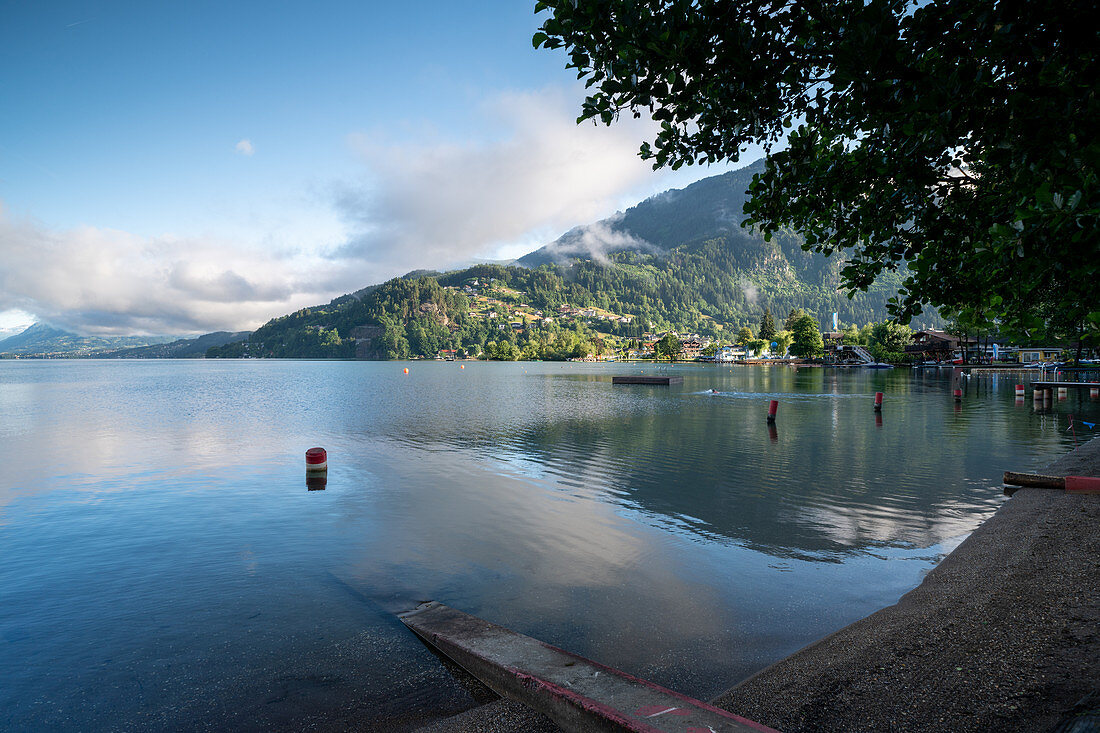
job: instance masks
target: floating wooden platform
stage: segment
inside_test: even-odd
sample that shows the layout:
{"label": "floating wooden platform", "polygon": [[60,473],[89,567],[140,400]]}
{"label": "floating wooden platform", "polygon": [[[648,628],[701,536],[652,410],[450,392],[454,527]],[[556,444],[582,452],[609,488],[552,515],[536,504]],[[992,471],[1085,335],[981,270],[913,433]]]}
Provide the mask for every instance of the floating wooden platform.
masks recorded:
{"label": "floating wooden platform", "polygon": [[556,724],[568,731],[632,731],[640,733],[725,731],[743,733],[775,732],[768,727],[592,661],[433,601],[399,616],[408,628],[498,693],[521,702],[553,719]]}
{"label": "floating wooden platform", "polygon": [[636,376],[613,376],[613,384],[661,385],[683,384],[683,376],[652,376],[638,375]]}
{"label": "floating wooden platform", "polygon": [[1100,388],[1100,382],[1074,382],[1052,381],[1034,381],[1030,384],[1034,388],[1040,388],[1044,389],[1051,388]]}

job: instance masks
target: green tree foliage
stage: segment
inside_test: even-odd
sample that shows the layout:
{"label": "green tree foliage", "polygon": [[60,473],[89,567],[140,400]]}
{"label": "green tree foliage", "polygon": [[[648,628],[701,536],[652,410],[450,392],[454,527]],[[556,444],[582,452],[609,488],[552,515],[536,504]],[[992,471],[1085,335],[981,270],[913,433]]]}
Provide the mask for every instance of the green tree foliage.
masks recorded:
{"label": "green tree foliage", "polygon": [[769,308],[766,307],[759,326],[759,337],[769,342],[775,339],[776,332],[775,321]]}
{"label": "green tree foliage", "polygon": [[513,342],[506,340],[495,342],[490,341],[486,345],[485,353],[489,359],[504,361],[514,361],[520,358],[521,352]]}
{"label": "green tree foliage", "polygon": [[811,316],[803,314],[794,324],[792,329],[793,341],[789,350],[793,355],[803,358],[813,358],[823,355],[824,345],[817,321]]}
{"label": "green tree foliage", "polygon": [[906,346],[912,342],[912,331],[908,326],[889,321],[885,321],[873,325],[871,337],[872,344],[880,347],[884,352],[903,353]]}
{"label": "green tree foliage", "polygon": [[791,310],[784,324],[784,330],[793,331],[796,325],[802,317],[806,315],[805,311],[799,307]]}
{"label": "green tree foliage", "polygon": [[751,328],[748,326],[742,326],[737,337],[737,342],[739,345],[743,345],[754,339],[754,335]]}
{"label": "green tree foliage", "polygon": [[773,340],[777,345],[775,349],[775,354],[779,356],[786,355],[794,340],[794,336],[792,332],[788,330],[778,331]]}
{"label": "green tree foliage", "polygon": [[671,333],[666,335],[656,342],[654,349],[658,360],[666,357],[671,361],[679,357],[682,350],[682,342]]}
{"label": "green tree foliage", "polygon": [[965,0],[832,0],[804,3],[637,0],[539,0],[535,11],[550,11],[533,40],[535,47],[566,48],[569,63],[590,88],[580,116],[610,124],[622,113],[651,115],[661,126],[654,140],[643,144],[640,153],[657,167],[737,160],[748,144],[786,139],[786,148],[770,152],[765,170],[755,177],[747,223],[773,235],[791,227],[804,235],[807,249],[844,256],[843,284],[867,289],[880,274],[903,268],[903,290],[890,307],[904,323],[929,303],[983,315],[1020,330],[1043,328],[1044,318],[1034,294],[1047,293],[1057,312],[1084,330],[1100,330],[1100,301],[1093,292],[1100,275],[1100,201],[1097,166],[1100,161],[1100,43],[1080,4],[1051,0],[1012,3]]}
{"label": "green tree foliage", "polygon": [[770,342],[760,339],[753,338],[746,341],[744,345],[748,354],[761,355],[767,352],[770,347]]}

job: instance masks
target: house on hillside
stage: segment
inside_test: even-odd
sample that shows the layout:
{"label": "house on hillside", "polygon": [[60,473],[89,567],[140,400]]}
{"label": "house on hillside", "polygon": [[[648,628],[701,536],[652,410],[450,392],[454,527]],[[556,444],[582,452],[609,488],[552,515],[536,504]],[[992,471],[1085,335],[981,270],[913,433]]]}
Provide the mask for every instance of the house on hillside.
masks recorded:
{"label": "house on hillside", "polygon": [[699,358],[707,343],[697,338],[685,340],[681,344],[681,354],[680,358],[686,360],[693,360]]}

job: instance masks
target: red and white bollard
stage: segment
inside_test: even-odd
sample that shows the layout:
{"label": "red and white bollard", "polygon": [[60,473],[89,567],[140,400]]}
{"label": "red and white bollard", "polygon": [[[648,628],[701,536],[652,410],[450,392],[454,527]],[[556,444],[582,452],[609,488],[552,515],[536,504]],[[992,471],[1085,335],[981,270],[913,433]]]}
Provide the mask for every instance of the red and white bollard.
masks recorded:
{"label": "red and white bollard", "polygon": [[1018,397],[1023,397],[1025,394],[1025,389],[1023,384],[1017,384],[1015,387],[1015,395]]}
{"label": "red and white bollard", "polygon": [[307,450],[305,456],[307,473],[319,473],[327,471],[327,454],[324,448],[315,447]]}

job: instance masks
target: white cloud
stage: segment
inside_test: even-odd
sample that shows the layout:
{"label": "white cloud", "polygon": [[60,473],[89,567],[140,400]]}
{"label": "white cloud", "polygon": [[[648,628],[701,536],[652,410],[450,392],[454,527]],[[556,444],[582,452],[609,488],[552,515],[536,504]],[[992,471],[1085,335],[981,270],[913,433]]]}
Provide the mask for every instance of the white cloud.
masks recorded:
{"label": "white cloud", "polygon": [[[343,223],[321,228],[329,212],[298,212],[287,222],[267,216],[246,231],[223,230],[219,236],[145,236],[91,225],[64,230],[0,213],[0,313],[16,308],[63,328],[84,333],[186,333],[253,328],[267,320],[418,268],[443,269],[508,250],[532,251],[570,227],[599,219],[676,179],[676,174],[656,173],[636,155],[639,142],[653,135],[652,122],[626,119],[611,127],[576,124],[578,98],[559,92],[502,94],[478,108],[480,130],[497,132],[457,143],[422,134],[413,142],[388,143],[382,135],[355,135],[351,143],[367,171],[368,187],[342,189],[333,203]],[[599,253],[614,246],[623,235],[589,226],[584,235],[586,246]],[[251,141],[243,138],[235,147],[243,156],[255,153]],[[270,243],[300,240],[302,249],[287,249]],[[308,236],[284,237],[285,231],[308,232]]]}
{"label": "white cloud", "polygon": [[0,339],[2,339],[21,332],[34,323],[35,319],[33,315],[24,311],[17,309],[11,309],[7,310],[0,310]]}
{"label": "white cloud", "polygon": [[353,135],[352,144],[371,174],[370,191],[343,190],[336,203],[357,231],[335,255],[358,260],[382,278],[422,267],[440,268],[485,256],[530,239],[532,231],[558,233],[577,224],[607,216],[630,193],[650,192],[656,179],[650,164],[637,158],[638,145],[652,133],[652,122],[625,118],[611,127],[575,124],[579,103],[561,92],[503,94],[483,106],[484,127],[507,130],[495,140],[455,143],[440,140],[393,145],[368,134]]}
{"label": "white cloud", "polygon": [[280,252],[213,239],[163,237],[147,238],[116,230],[89,227],[57,232],[30,220],[16,220],[0,211],[0,311],[18,309],[57,326],[83,333],[116,334],[180,334],[256,327],[273,316],[323,302],[338,294],[362,287],[361,279],[335,262],[299,252]]}
{"label": "white cloud", "polygon": [[608,254],[618,250],[629,249],[653,252],[659,252],[660,248],[627,232],[619,231],[613,228],[624,216],[620,213],[601,221],[577,227],[546,247],[546,254],[563,264],[577,257],[591,258],[600,261],[606,261]]}
{"label": "white cloud", "polygon": [[756,306],[759,298],[759,288],[753,283],[746,278],[742,277],[740,280],[739,284],[745,296],[747,302]]}

